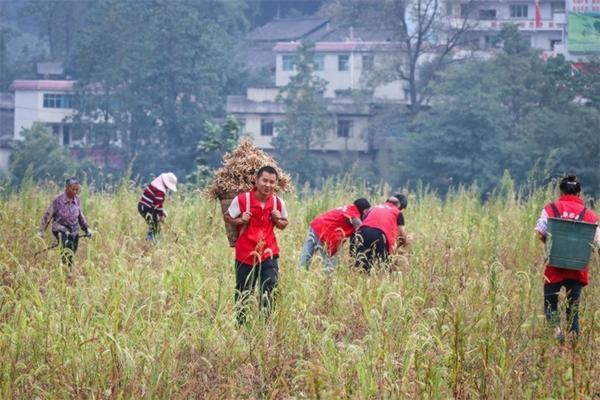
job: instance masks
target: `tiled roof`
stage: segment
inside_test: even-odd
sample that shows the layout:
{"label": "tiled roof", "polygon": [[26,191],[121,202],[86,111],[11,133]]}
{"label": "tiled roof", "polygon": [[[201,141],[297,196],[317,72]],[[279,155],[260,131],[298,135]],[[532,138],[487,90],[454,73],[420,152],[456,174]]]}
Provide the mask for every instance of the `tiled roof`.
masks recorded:
{"label": "tiled roof", "polygon": [[300,18],[295,18],[277,19],[272,21],[261,27],[255,29],[247,34],[246,39],[254,41],[276,41],[301,39],[319,29],[324,28],[328,22],[328,19],[313,17],[304,17]]}
{"label": "tiled roof", "polygon": [[27,90],[34,91],[46,90],[53,91],[73,91],[74,87],[75,81],[69,80],[14,80],[10,87],[12,91],[22,90],[23,91]]}
{"label": "tiled roof", "polygon": [[[314,52],[354,52],[380,50],[391,50],[399,45],[387,42],[373,42],[351,41],[346,42],[317,42],[314,47]],[[282,43],[277,43],[273,49],[274,52],[297,52],[301,43],[293,42],[284,42]]]}

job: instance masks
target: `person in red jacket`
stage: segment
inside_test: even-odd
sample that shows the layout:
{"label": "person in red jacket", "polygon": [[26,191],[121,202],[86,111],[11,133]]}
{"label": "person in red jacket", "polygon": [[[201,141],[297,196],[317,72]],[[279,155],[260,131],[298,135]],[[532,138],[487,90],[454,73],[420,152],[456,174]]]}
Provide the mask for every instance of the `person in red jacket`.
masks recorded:
{"label": "person in red jacket", "polygon": [[273,298],[272,294],[278,283],[278,266],[279,248],[274,231],[274,227],[282,230],[288,226],[288,215],[285,204],[274,192],[278,177],[277,171],[272,166],[263,166],[257,173],[255,186],[250,192],[240,193],[232,202],[225,216],[225,220],[229,223],[239,226],[240,233],[235,245],[236,291],[235,297],[238,321],[241,325],[245,320],[245,310],[247,301],[257,281],[260,281],[261,308],[268,314],[272,308]]}
{"label": "person in red jacket", "polygon": [[366,211],[371,207],[368,199],[360,198],[350,204],[330,210],[316,217],[310,224],[308,233],[300,259],[299,267],[308,269],[314,252],[318,249],[323,259],[325,272],[328,274],[332,272],[336,264],[336,260],[335,256],[342,241],[347,238],[351,237],[359,227]]}
{"label": "person in red jacket", "polygon": [[408,203],[407,198],[401,194],[396,194],[388,198],[384,204],[377,205],[370,210],[357,232],[353,244],[353,252],[357,267],[363,267],[368,273],[376,262],[385,262],[393,252],[397,242],[401,245],[407,244],[407,235],[404,228],[404,217],[402,211],[407,208]]}
{"label": "person in red jacket", "polygon": [[[567,319],[570,323],[569,330],[575,337],[579,335],[579,320],[578,307],[582,288],[588,284],[588,265],[582,270],[575,270],[558,268],[546,264],[544,274],[544,309],[547,320],[554,329],[555,338],[563,344],[565,337],[560,327],[560,319],[558,311],[558,300],[561,287],[565,288],[567,296]],[[560,183],[560,196],[557,201],[545,205],[537,222],[535,229],[538,237],[542,242],[546,242],[548,226],[548,217],[576,220],[580,215],[583,222],[598,223],[598,217],[590,210],[585,208],[584,201],[580,196],[581,184],[575,175],[570,175],[563,178]],[[595,243],[600,242],[600,235],[597,228]]]}

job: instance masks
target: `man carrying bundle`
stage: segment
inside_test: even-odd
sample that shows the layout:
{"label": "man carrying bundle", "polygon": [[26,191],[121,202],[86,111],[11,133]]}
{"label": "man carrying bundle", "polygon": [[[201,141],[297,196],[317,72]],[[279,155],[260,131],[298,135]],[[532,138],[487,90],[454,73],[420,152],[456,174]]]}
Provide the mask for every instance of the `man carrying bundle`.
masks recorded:
{"label": "man carrying bundle", "polygon": [[236,296],[237,316],[239,324],[245,323],[245,309],[247,301],[258,280],[260,282],[261,307],[268,314],[272,308],[273,292],[277,285],[278,279],[278,266],[279,248],[274,231],[275,227],[282,230],[288,226],[288,214],[284,202],[273,193],[279,179],[277,171],[272,166],[263,166],[257,172],[255,186],[251,191],[238,194],[233,200],[224,216],[226,222],[238,226],[240,230],[235,246]]}
{"label": "man carrying bundle", "polygon": [[371,207],[368,199],[360,198],[350,204],[330,210],[316,217],[310,224],[308,233],[301,256],[299,266],[308,269],[310,263],[314,252],[318,249],[322,257],[326,274],[330,274],[335,267],[336,261],[335,256],[340,245],[344,239],[351,237],[360,226],[366,211]]}
{"label": "man carrying bundle", "polygon": [[[563,286],[566,290],[567,302],[566,312],[569,325],[569,333],[574,338],[579,335],[579,320],[578,309],[582,288],[588,284],[588,274],[589,268],[586,264],[582,269],[571,269],[570,264],[559,267],[555,264],[551,265],[550,262],[553,258],[551,254],[544,272],[544,309],[547,321],[554,330],[554,336],[562,344],[566,339],[560,327],[560,319],[558,309],[559,292]],[[583,200],[580,196],[581,188],[581,183],[575,175],[570,175],[563,178],[560,183],[560,196],[557,201],[545,205],[535,227],[538,238],[545,243],[548,237],[550,223],[549,218],[564,220],[578,221],[591,224],[598,224],[598,219],[594,212],[586,208]],[[589,251],[590,241],[600,246],[600,236],[599,229],[595,228],[591,235],[593,239],[584,243],[584,247]],[[572,237],[568,247],[572,249],[575,244],[576,239]],[[556,242],[560,240],[558,233],[551,239]]]}
{"label": "man carrying bundle", "polygon": [[358,230],[355,236],[353,246],[353,251],[357,267],[363,267],[368,273],[376,262],[386,262],[393,252],[397,242],[401,245],[407,244],[407,237],[404,227],[404,218],[402,212],[407,206],[407,198],[401,194],[396,194],[388,198],[386,202],[371,209]]}

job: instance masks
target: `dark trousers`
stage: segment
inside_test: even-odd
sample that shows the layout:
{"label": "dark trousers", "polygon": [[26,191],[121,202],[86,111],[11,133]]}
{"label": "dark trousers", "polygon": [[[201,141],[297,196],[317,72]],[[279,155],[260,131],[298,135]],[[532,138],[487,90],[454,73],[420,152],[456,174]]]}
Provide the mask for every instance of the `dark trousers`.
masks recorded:
{"label": "dark trousers", "polygon": [[364,269],[369,272],[375,263],[386,261],[389,257],[389,251],[386,239],[383,231],[375,228],[367,227],[361,227],[354,236],[351,248],[352,255],[355,260],[355,266]]}
{"label": "dark trousers", "polygon": [[278,262],[277,258],[271,258],[264,261],[258,265],[254,266],[236,261],[235,265],[236,273],[236,288],[235,297],[237,318],[239,323],[243,324],[245,321],[249,299],[258,281],[260,282],[260,300],[261,308],[268,316],[272,309],[274,300],[272,291],[276,288],[278,280]]}
{"label": "dark trousers", "polygon": [[73,254],[77,251],[79,238],[78,234],[67,233],[60,231],[52,231],[59,244],[59,247],[63,264],[70,268],[73,264]]}
{"label": "dark trousers", "polygon": [[144,218],[148,226],[148,233],[147,238],[154,240],[158,234],[160,229],[159,216],[158,211],[140,202],[138,205],[138,211],[140,215]]}
{"label": "dark trousers", "polygon": [[544,284],[544,309],[547,320],[553,328],[560,325],[560,315],[558,309],[559,292],[563,286],[566,290],[567,299],[566,312],[567,320],[570,325],[569,331],[579,335],[579,316],[578,311],[581,292],[584,284],[574,280],[565,280],[561,282],[553,284]]}

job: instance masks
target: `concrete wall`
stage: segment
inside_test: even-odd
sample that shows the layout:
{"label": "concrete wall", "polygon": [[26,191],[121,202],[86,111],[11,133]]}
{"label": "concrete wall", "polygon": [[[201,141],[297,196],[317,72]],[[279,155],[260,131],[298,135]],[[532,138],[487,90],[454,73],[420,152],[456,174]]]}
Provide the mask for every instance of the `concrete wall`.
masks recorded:
{"label": "concrete wall", "polygon": [[[352,121],[352,129],[350,137],[346,138],[338,137],[336,128],[327,134],[325,141],[320,145],[315,147],[315,150],[330,151],[361,151],[365,152],[369,150],[368,141],[368,118],[365,116],[339,116],[339,119],[348,120]],[[283,116],[279,114],[249,114],[236,114],[236,117],[244,122],[245,128],[245,133],[249,135],[253,140],[257,147],[264,149],[273,149],[272,138],[277,136],[277,128],[275,127],[273,136],[261,136],[261,119],[271,119],[275,121],[275,125],[279,122],[283,120]]]}
{"label": "concrete wall", "polygon": [[[328,53],[322,54],[324,58],[324,67],[322,71],[315,71],[315,74],[328,82],[326,90],[325,97],[330,98],[335,97],[335,90],[361,89],[364,87],[363,82],[363,55],[372,55],[372,53],[362,52],[351,52],[341,53]],[[381,99],[404,99],[404,91],[401,82],[398,81],[376,88],[374,97]],[[290,55],[294,53],[282,53],[276,55],[276,86],[281,87],[287,85],[292,77],[296,74],[296,70],[288,71],[283,71],[283,55]],[[346,71],[338,71],[338,59],[340,55],[349,55],[349,69]],[[383,55],[379,54],[374,54],[374,60],[375,64],[382,62]]]}
{"label": "concrete wall", "polygon": [[0,171],[4,171],[4,172],[8,171],[9,163],[10,159],[11,149],[3,147],[0,147]]}
{"label": "concrete wall", "polygon": [[31,127],[34,122],[53,123],[60,123],[72,117],[73,109],[43,108],[43,98],[44,93],[57,94],[63,94],[66,92],[42,91],[15,91],[15,96],[14,139],[18,140],[22,140],[21,131],[23,128],[27,129]]}
{"label": "concrete wall", "polygon": [[276,101],[277,96],[279,92],[279,88],[247,88],[247,99],[250,100],[260,102],[270,101],[272,102]]}

